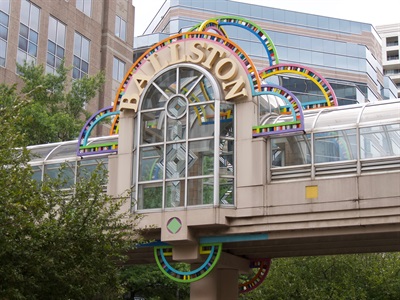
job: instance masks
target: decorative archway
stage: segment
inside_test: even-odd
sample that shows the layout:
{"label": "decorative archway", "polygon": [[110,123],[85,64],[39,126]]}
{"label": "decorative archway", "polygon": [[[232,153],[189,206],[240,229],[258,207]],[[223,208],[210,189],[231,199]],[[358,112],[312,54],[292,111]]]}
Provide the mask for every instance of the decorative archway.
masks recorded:
{"label": "decorative archway", "polygon": [[217,22],[219,21],[214,20],[210,19],[212,20],[208,20],[204,21],[196,31],[208,31],[213,30],[217,33],[224,37],[228,38],[228,36],[226,32],[222,26]]}
{"label": "decorative archway", "polygon": [[326,100],[327,101],[320,102],[310,103],[306,109],[318,108],[328,106],[336,106],[338,105],[336,97],[334,91],[328,82],[323,76],[319,74],[314,70],[308,67],[302,65],[296,64],[280,64],[268,67],[259,72],[260,78],[265,79],[274,75],[291,73],[305,77],[309,79],[318,86],[318,87],[322,92]]}
{"label": "decorative archway", "polygon": [[202,265],[194,270],[190,271],[182,271],[178,270],[170,265],[166,258],[168,256],[172,256],[172,248],[168,246],[159,246],[154,248],[154,255],[158,266],[162,273],[171,279],[177,282],[188,283],[200,280],[209,274],[213,269],[216,265],[220,257],[222,250],[222,244],[218,243],[216,244],[205,244],[201,245],[199,250],[200,254],[208,254],[207,258]]}
{"label": "decorative archway", "polygon": [[283,99],[286,104],[286,106],[282,109],[286,109],[283,112],[281,108],[281,113],[289,114],[293,117],[291,121],[280,122],[269,124],[262,124],[257,126],[253,126],[253,137],[265,136],[273,134],[291,133],[304,131],[304,117],[302,108],[301,103],[293,93],[283,87],[271,84],[263,84],[260,92],[255,93],[255,95],[273,95]]}
{"label": "decorative archway", "polygon": [[258,269],[255,275],[250,279],[246,281],[241,284],[239,284],[239,293],[243,294],[251,291],[255,289],[264,281],[268,274],[271,265],[271,261],[270,257],[265,259],[258,259],[252,260],[250,264],[250,268],[257,269]]}
{"label": "decorative archway", "polygon": [[191,28],[189,31],[200,31],[204,29],[211,24],[221,30],[224,25],[230,26],[230,25],[239,27],[244,29],[250,32],[257,37],[257,38],[262,44],[268,56],[270,66],[279,64],[279,60],[275,46],[270,38],[266,32],[259,26],[251,21],[244,18],[233,16],[223,16],[221,17],[213,18],[206,21]]}
{"label": "decorative archway", "polygon": [[114,111],[112,106],[110,106],[100,110],[91,116],[87,122],[86,122],[81,131],[78,139],[77,156],[81,156],[97,154],[104,153],[114,153],[118,151],[118,142],[100,143],[101,144],[96,143],[88,144],[88,139],[93,129],[103,120],[110,117],[114,117],[118,118],[119,111]]}

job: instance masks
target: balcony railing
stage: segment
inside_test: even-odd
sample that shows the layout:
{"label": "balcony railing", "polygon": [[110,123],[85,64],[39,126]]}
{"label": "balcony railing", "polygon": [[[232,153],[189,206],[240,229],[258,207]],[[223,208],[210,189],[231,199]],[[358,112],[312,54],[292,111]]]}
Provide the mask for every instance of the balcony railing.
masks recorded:
{"label": "balcony railing", "polygon": [[388,56],[387,59],[387,61],[398,60],[399,60],[399,56]]}

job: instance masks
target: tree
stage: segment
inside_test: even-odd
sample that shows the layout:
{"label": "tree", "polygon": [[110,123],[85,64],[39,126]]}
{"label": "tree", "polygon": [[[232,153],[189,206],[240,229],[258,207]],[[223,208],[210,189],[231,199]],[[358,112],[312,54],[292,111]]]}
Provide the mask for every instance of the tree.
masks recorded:
{"label": "tree", "polygon": [[[190,286],[186,283],[178,283],[165,276],[156,265],[138,265],[127,267],[122,271],[122,280],[125,288],[128,292],[126,299],[134,299],[134,297],[142,297],[148,300],[168,300],[172,299],[177,300],[182,300],[189,299],[190,293]],[[187,264],[180,264],[177,268],[181,270],[184,269],[189,270]]]}
{"label": "tree", "polygon": [[32,145],[71,140],[76,139],[85,122],[90,115],[84,108],[87,103],[92,99],[101,88],[104,82],[104,75],[101,73],[91,77],[88,76],[71,82],[67,75],[69,70],[62,64],[57,70],[56,74],[46,73],[43,65],[36,66],[32,64],[17,65],[17,71],[24,84],[20,90],[21,94],[27,101],[25,105],[21,108],[21,117],[15,125],[25,138],[22,145]]}
{"label": "tree", "polygon": [[271,269],[263,284],[252,292],[243,295],[241,299],[255,300],[260,299],[328,299],[379,299],[383,300],[400,299],[400,253],[382,253],[305,257],[273,259]]}
{"label": "tree", "polygon": [[125,258],[124,254],[135,245],[135,219],[119,211],[125,198],[114,199],[103,192],[103,186],[107,177],[103,168],[99,166],[96,171],[84,177],[71,189],[62,189],[64,176],[60,175],[59,179],[39,183],[32,179],[32,170],[29,166],[30,154],[26,148],[16,148],[25,142],[28,131],[23,131],[19,126],[24,123],[27,109],[31,109],[31,96],[36,95],[36,91],[24,96],[17,93],[15,86],[11,87],[0,85],[0,119],[2,126],[0,133],[0,299],[94,299],[98,297],[102,299],[117,299],[123,292],[119,278],[121,265]]}

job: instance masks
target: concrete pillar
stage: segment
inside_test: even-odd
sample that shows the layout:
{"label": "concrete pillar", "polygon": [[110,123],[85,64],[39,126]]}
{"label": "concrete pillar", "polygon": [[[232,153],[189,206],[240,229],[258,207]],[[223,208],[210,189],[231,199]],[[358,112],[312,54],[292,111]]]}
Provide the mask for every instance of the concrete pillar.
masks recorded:
{"label": "concrete pillar", "polygon": [[190,284],[190,300],[234,300],[238,299],[238,285],[239,271],[238,269],[216,268],[212,272],[202,279],[198,281],[194,282]]}

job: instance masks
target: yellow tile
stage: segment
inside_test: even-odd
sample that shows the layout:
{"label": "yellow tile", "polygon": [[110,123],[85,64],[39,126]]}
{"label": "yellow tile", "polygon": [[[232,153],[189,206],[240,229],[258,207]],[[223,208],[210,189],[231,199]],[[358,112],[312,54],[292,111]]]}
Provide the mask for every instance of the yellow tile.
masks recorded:
{"label": "yellow tile", "polygon": [[318,198],[318,186],[306,186],[306,197],[307,199]]}

